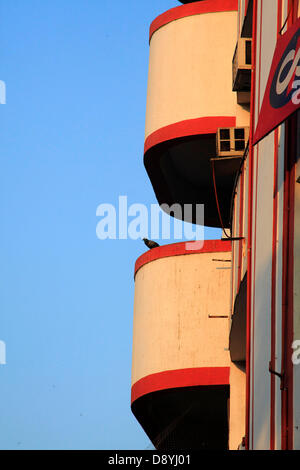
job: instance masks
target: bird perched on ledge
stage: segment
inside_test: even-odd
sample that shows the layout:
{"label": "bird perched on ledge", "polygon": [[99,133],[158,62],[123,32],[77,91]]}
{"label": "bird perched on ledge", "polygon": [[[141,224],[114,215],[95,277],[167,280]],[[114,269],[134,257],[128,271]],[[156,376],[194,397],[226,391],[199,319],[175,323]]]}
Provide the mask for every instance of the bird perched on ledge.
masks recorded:
{"label": "bird perched on ledge", "polygon": [[160,246],[159,244],[151,240],[146,239],[148,238],[143,238],[143,240],[146,246],[150,249],[152,249]]}

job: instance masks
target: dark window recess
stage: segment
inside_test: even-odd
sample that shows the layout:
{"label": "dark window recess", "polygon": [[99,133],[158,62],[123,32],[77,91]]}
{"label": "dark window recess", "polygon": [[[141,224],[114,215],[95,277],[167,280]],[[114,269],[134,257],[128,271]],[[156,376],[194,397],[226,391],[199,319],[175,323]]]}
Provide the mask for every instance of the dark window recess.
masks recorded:
{"label": "dark window recess", "polygon": [[240,139],[245,140],[245,132],[244,128],[236,128],[235,130],[234,128],[234,133],[235,139]]}
{"label": "dark window recess", "polygon": [[230,140],[226,141],[227,140],[221,140],[220,143],[220,150],[223,151],[230,151]]}
{"label": "dark window recess", "polygon": [[235,140],[235,149],[236,151],[240,150],[244,150],[245,148],[245,141],[243,140]]}
{"label": "dark window recess", "polygon": [[246,61],[245,63],[248,65],[251,65],[252,51],[252,42],[249,40],[247,40],[245,45]]}
{"label": "dark window recess", "polygon": [[230,140],[230,129],[220,129],[220,139],[223,140]]}
{"label": "dark window recess", "polygon": [[245,149],[245,130],[242,128],[237,128],[239,129],[234,129],[235,145],[235,149],[236,151]]}

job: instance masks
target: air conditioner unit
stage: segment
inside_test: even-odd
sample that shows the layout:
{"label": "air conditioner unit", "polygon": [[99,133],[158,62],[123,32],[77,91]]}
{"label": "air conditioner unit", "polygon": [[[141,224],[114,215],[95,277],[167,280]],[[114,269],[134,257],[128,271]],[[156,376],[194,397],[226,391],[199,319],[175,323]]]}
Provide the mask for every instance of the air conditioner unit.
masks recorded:
{"label": "air conditioner unit", "polygon": [[222,157],[241,156],[244,154],[247,144],[249,136],[249,127],[233,127],[229,128],[219,128],[217,131],[217,156]]}
{"label": "air conditioner unit", "polygon": [[252,38],[239,38],[236,47],[233,59],[233,91],[242,92],[246,92],[250,91],[251,85],[251,69],[252,65],[251,61],[252,57]]}

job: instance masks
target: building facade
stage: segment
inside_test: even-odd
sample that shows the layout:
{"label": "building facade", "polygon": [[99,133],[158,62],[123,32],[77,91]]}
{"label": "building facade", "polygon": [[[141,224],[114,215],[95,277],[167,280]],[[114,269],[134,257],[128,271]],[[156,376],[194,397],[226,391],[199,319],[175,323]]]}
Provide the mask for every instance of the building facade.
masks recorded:
{"label": "building facade", "polygon": [[[204,204],[204,222],[206,226],[223,228],[222,240],[206,241],[201,250],[186,250],[185,242],[152,249],[140,257],[136,262],[132,381],[132,411],[157,449],[300,449],[300,408],[297,398],[300,394],[300,346],[299,260],[300,152],[300,2],[296,0],[204,0],[186,1],[156,18],[151,25],[149,39],[150,45],[144,164],[158,201],[167,211],[174,203],[182,206],[182,220],[196,222],[195,213],[185,213],[184,204]],[[275,102],[273,111],[267,99],[274,95]]]}

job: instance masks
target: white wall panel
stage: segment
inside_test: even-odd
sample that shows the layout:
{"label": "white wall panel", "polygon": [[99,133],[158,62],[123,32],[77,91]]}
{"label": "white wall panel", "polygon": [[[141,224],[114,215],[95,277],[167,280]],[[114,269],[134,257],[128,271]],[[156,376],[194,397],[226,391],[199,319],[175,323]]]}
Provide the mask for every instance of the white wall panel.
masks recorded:
{"label": "white wall panel", "polygon": [[261,56],[260,67],[260,82],[259,86],[260,90],[260,96],[259,109],[261,106],[264,95],[266,86],[268,79],[272,61],[277,40],[277,18],[278,14],[277,9],[277,3],[273,0],[262,0],[262,21],[261,48],[260,52]]}
{"label": "white wall panel", "polygon": [[[253,436],[252,449],[270,449],[270,380],[269,365],[271,350],[271,304],[272,282],[272,251],[273,229],[273,200],[274,178],[274,133],[272,133],[257,145],[254,172],[254,191],[253,242],[252,246],[253,266],[253,274],[252,307],[253,311],[252,326],[252,377],[250,402],[253,402],[252,418]],[[257,29],[256,87],[255,114],[255,126],[258,118],[260,108],[263,98],[277,39],[277,3],[272,0],[259,0],[258,5]]]}
{"label": "white wall panel", "polygon": [[259,144],[259,149],[257,173],[257,204],[254,222],[255,228],[254,250],[255,270],[254,301],[254,321],[253,342],[254,364],[254,382],[253,386],[254,400],[253,420],[254,424],[254,436],[253,449],[268,449],[270,440],[270,382],[269,365],[271,345],[271,290],[272,268],[273,201],[274,145],[274,137],[272,133]]}

